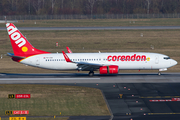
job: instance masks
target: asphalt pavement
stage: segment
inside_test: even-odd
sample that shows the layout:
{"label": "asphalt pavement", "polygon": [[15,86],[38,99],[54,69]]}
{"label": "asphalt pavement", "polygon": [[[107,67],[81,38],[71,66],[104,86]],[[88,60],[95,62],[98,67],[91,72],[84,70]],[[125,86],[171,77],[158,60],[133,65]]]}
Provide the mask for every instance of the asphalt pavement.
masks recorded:
{"label": "asphalt pavement", "polygon": [[0,76],[0,84],[4,84],[9,83],[7,84],[14,83],[41,83],[39,84],[44,83],[180,83],[180,73],[162,73],[162,75],[158,77],[158,73],[122,73],[115,75],[104,75],[96,74],[92,77],[88,77],[90,76],[88,74],[78,73],[74,73],[60,74],[62,73],[56,74],[15,74],[5,73],[1,73]]}
{"label": "asphalt pavement", "polygon": [[93,77],[89,77],[88,74],[55,74],[12,74],[0,73],[0,84],[34,84],[63,85],[80,86],[96,88],[101,90],[107,103],[107,106],[109,106],[109,109],[112,114],[111,116],[70,116],[68,120],[91,120],[89,119],[98,120],[104,120],[108,119],[119,120],[145,120],[143,119],[150,120],[163,120],[176,119],[180,119],[180,73],[164,73],[160,76],[156,73],[123,73],[116,75],[101,75],[97,74]]}
{"label": "asphalt pavement", "polygon": [[[171,120],[180,119],[180,101],[162,101],[165,100],[180,99],[180,84],[174,83],[97,83],[85,84],[79,83],[77,84],[62,84],[65,85],[82,86],[87,87],[91,87],[100,89],[103,93],[112,112],[112,117],[110,117],[114,120],[167,120]],[[151,100],[156,100],[159,102],[151,102]]]}

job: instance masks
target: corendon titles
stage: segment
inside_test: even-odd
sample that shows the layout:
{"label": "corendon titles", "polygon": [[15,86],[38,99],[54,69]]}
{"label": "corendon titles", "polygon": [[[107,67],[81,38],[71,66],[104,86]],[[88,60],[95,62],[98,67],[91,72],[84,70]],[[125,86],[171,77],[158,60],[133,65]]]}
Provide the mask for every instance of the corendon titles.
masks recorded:
{"label": "corendon titles", "polygon": [[107,57],[107,61],[146,61],[146,56],[144,55],[137,55],[135,54],[131,56],[129,55],[123,55],[115,56],[117,55],[111,56],[111,55]]}
{"label": "corendon titles", "polygon": [[11,39],[15,41],[16,44],[18,44],[18,47],[21,47],[26,44],[26,42],[24,38],[22,38],[24,37],[20,35],[22,34],[20,34],[15,26],[11,25],[8,23],[7,22],[7,27],[8,33]]}

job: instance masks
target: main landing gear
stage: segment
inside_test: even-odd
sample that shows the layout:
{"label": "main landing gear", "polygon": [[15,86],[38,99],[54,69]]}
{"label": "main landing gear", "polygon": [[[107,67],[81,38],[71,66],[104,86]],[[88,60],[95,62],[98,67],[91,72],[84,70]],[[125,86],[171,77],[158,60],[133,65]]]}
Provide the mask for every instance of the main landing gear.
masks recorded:
{"label": "main landing gear", "polygon": [[161,72],[158,72],[159,77],[161,74]]}
{"label": "main landing gear", "polygon": [[89,73],[89,76],[93,76],[94,74],[93,70],[92,72],[91,70]]}

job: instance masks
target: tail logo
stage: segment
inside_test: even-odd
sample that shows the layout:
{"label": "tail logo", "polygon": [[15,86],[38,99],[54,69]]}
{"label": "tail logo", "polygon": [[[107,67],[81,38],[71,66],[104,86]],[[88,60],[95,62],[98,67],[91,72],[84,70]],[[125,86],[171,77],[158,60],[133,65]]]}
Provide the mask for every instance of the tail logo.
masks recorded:
{"label": "tail logo", "polygon": [[[23,45],[27,44],[26,43],[26,41],[23,36],[18,30],[17,28],[12,25],[9,24],[11,23],[8,23],[6,24],[8,33],[11,39],[11,40],[15,41],[15,42],[18,46],[20,48],[22,47],[22,49],[23,52],[27,52],[28,50],[29,49]],[[23,46],[24,46],[23,48],[22,46]]]}
{"label": "tail logo", "polygon": [[22,46],[22,51],[25,52],[29,51],[28,50],[28,48],[24,46],[23,48]]}

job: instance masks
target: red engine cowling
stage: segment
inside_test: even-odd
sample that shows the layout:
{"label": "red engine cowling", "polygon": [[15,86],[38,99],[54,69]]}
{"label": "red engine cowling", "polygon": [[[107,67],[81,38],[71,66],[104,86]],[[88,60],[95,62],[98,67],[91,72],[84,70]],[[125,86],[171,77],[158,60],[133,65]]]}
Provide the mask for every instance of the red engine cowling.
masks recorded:
{"label": "red engine cowling", "polygon": [[115,65],[112,65],[108,66],[103,66],[99,68],[100,74],[118,74],[119,70],[119,67]]}

